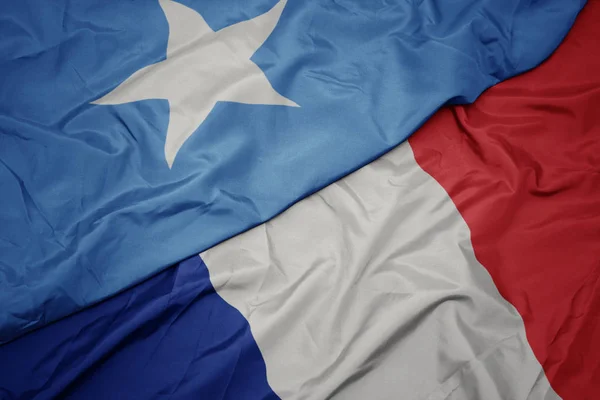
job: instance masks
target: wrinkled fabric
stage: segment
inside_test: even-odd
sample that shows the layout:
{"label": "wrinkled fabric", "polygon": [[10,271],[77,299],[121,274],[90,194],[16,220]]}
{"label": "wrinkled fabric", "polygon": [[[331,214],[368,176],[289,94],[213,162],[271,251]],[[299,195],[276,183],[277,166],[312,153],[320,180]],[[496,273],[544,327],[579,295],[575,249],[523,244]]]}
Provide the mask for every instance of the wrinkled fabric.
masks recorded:
{"label": "wrinkled fabric", "polygon": [[[348,354],[364,351],[366,361],[358,365],[337,397],[358,391],[381,378],[385,387],[404,377],[393,369],[379,370],[406,349],[418,355],[395,360],[410,366],[422,364],[429,347],[410,348],[418,327],[435,317],[463,339],[465,345],[448,347],[447,336],[431,339],[434,334],[427,332],[425,341],[438,350],[439,363],[422,375],[410,367],[411,384],[438,378],[445,382],[430,393],[430,398],[486,399],[481,388],[510,393],[511,382],[497,378],[512,360],[523,360],[519,365],[533,365],[531,349],[547,374],[536,382],[548,382],[564,400],[594,399],[600,390],[597,332],[598,298],[597,280],[599,199],[597,173],[600,138],[597,110],[600,62],[595,51],[599,35],[600,1],[590,2],[557,52],[542,67],[489,89],[472,107],[452,107],[441,111],[409,141],[419,165],[443,186],[469,226],[470,238],[460,220],[443,199],[423,217],[412,216],[434,198],[417,184],[407,197],[394,193],[393,184],[408,192],[400,179],[365,181],[370,190],[359,198],[340,183],[332,188],[360,211],[344,213],[339,206],[332,207],[331,215],[350,224],[302,235],[294,229],[272,236],[271,244],[287,241],[315,243],[311,248],[296,248],[292,267],[307,266],[295,261],[327,246],[319,241],[335,230],[338,243],[359,240],[358,246],[347,246],[344,252],[370,251],[373,256],[362,260],[366,272],[382,270],[379,242],[398,247],[397,259],[406,259],[406,243],[388,230],[376,237],[357,227],[358,217],[374,214],[380,224],[396,201],[375,208],[373,200],[384,192],[412,205],[409,211],[393,216],[414,222],[412,247],[437,247],[410,277],[406,265],[389,267],[390,277],[406,277],[402,287],[386,276],[377,280],[370,274],[367,289],[349,288],[345,298],[352,299],[353,291],[381,296],[384,305],[370,308],[369,322],[358,329],[373,331],[371,320],[399,332],[386,342],[380,329],[371,336],[376,344],[366,351],[355,344],[360,336],[345,344],[336,344],[340,350],[334,368],[346,364]],[[161,286],[155,282],[166,282],[162,290],[140,295],[141,285],[112,299],[0,347],[0,394],[23,398],[27,390],[39,390],[39,399],[68,387],[85,399],[120,389],[124,393],[146,393],[174,380],[186,378],[191,382],[203,382],[199,392],[175,392],[173,398],[201,398],[211,383],[220,388],[222,375],[210,366],[194,369],[173,368],[189,355],[192,344],[230,337],[245,326],[218,322],[229,318],[217,302],[205,301],[208,277],[195,260],[163,272],[143,285]],[[427,271],[442,277],[459,270],[456,262],[450,272],[443,268],[460,249],[466,250],[463,259],[480,280],[454,274],[440,284],[459,283],[479,300],[471,306],[463,299],[450,298],[427,309],[414,308],[416,317],[409,330],[395,327],[400,314],[390,305],[411,299],[394,294]],[[340,339],[352,336],[353,332],[341,329],[341,322],[355,314],[357,303],[324,304],[314,314],[320,323],[310,331],[315,340],[323,340],[322,330],[335,331]],[[249,364],[263,372],[250,378],[251,370],[243,369],[245,378],[232,398],[263,398],[266,374],[252,350],[225,359],[237,369]],[[155,313],[141,311],[176,292],[194,312],[181,313],[164,341],[138,327],[150,327],[164,333],[164,320]],[[320,281],[335,272],[348,283],[349,262],[335,255],[335,245],[314,265],[330,265],[317,275],[306,274],[297,285],[307,286],[306,279],[332,292],[337,280]],[[270,273],[278,279],[259,282],[263,292],[283,286],[300,272],[284,275],[273,270],[282,263],[286,253],[275,245],[259,264],[273,263]],[[330,348],[307,345],[308,350],[285,346],[277,335],[272,335],[269,346],[283,348],[286,364],[300,364],[306,350],[328,355]],[[466,345],[486,349],[456,374],[447,373],[449,355],[466,355]],[[411,172],[432,187],[408,158],[401,164],[391,153],[381,167],[398,176]],[[508,320],[508,329],[518,333],[495,346],[485,347],[496,332],[483,329]],[[273,300],[290,303],[302,318],[306,310],[294,287]],[[234,269],[229,272],[235,279],[257,283],[254,271]],[[498,297],[498,291],[516,307],[525,322],[527,342],[514,310]],[[322,317],[334,305],[345,311],[333,323]],[[212,279],[233,294],[248,289],[246,284],[236,287],[218,280],[217,273]],[[103,339],[119,325],[126,327],[113,342]],[[145,363],[152,353],[161,353],[144,368],[135,368],[138,356]],[[171,280],[179,274],[187,284],[173,290]],[[425,223],[442,213],[446,216],[423,232]],[[451,226],[464,236],[448,237],[442,232]],[[310,214],[301,224],[326,224]],[[245,302],[256,309],[261,299],[251,295]],[[451,325],[465,320],[469,323],[459,331]],[[266,333],[284,328],[274,325],[261,328]],[[235,338],[226,347],[250,342]],[[482,267],[488,270],[498,290],[490,282]],[[261,241],[247,249],[266,248]],[[197,273],[180,275],[188,266]],[[441,238],[445,240],[415,240],[419,237]],[[311,202],[320,202],[324,197],[313,196]],[[550,390],[545,393],[550,399],[557,394]],[[491,305],[498,313],[485,313]],[[432,333],[447,332],[434,327]],[[285,323],[296,324],[291,316]],[[314,297],[324,295],[317,289]]]}
{"label": "wrinkled fabric", "polygon": [[[0,347],[0,359],[18,359],[17,367],[6,363],[0,377],[0,386],[11,399],[27,394],[42,399],[60,395],[69,398],[151,398],[170,395],[174,398],[262,398],[268,395],[285,399],[398,399],[557,399],[528,343],[520,315],[499,294],[490,277],[473,254],[468,227],[441,186],[417,165],[407,142],[380,159],[301,202],[273,220],[201,253],[209,271],[197,256],[108,301]],[[273,392],[265,392],[267,380]],[[233,376],[231,387],[223,385]]]}
{"label": "wrinkled fabric", "polygon": [[24,399],[152,399],[269,400],[278,399],[267,384],[264,363],[245,319],[218,296],[212,286],[204,264],[198,256],[191,258],[137,286],[108,300],[0,347],[0,396],[1,400]]}
{"label": "wrinkled fabric", "polygon": [[210,272],[211,280],[219,295],[246,317],[267,366],[267,378],[273,390],[283,399],[413,399],[446,400],[482,399],[491,400],[559,399],[550,386],[528,343],[522,319],[513,307],[500,296],[490,276],[475,258],[467,225],[442,187],[417,165],[409,145],[405,143],[376,161],[297,204],[275,219],[218,245],[201,254]]}
{"label": "wrinkled fabric", "polygon": [[[0,343],[114,294],[195,253],[200,252],[281,212],[293,203],[371,161],[404,140],[442,104],[471,102],[487,87],[537,65],[551,53],[566,34],[585,1],[460,0],[451,2],[423,1],[288,1],[273,32],[251,58],[277,92],[300,107],[281,107],[220,101],[179,151],[172,169],[165,163],[164,144],[170,111],[167,100],[153,99],[111,106],[91,104],[137,71],[165,59],[169,28],[158,1],[131,2],[98,0],[81,1],[4,1],[0,6],[0,150]],[[277,3],[273,0],[207,2],[187,0],[182,3],[201,15],[213,31],[262,15]]]}
{"label": "wrinkled fabric", "polygon": [[419,164],[445,188],[470,227],[475,254],[490,273],[503,296],[513,304],[523,317],[529,341],[553,386],[564,399],[597,399],[600,393],[600,234],[600,77],[600,55],[598,51],[600,32],[600,1],[592,1],[586,7],[565,41],[548,61],[533,71],[497,86],[471,106],[443,109],[410,140]]}

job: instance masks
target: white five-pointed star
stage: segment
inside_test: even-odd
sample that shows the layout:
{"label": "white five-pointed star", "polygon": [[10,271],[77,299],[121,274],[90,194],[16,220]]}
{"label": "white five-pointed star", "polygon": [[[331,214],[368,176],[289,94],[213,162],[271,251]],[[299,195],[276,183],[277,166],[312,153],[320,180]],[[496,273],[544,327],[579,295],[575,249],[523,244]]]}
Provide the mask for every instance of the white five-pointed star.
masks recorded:
{"label": "white five-pointed star", "polygon": [[120,104],[150,99],[168,99],[170,107],[170,115],[165,144],[165,158],[170,168],[180,148],[206,118],[218,101],[225,101],[249,104],[276,105],[299,107],[296,103],[275,92],[262,70],[249,59],[268,37],[276,26],[287,0],[282,0],[266,13],[255,18],[232,25],[215,32],[209,27],[200,14],[185,6],[170,0],[158,0],[169,25],[168,45],[165,60],[139,70],[105,96],[92,103],[97,104]]}

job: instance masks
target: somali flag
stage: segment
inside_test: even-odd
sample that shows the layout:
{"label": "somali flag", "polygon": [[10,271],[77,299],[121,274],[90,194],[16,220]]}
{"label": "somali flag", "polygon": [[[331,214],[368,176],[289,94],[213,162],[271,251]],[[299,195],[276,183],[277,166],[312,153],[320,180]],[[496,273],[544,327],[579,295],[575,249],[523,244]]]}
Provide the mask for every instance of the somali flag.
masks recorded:
{"label": "somali flag", "polygon": [[0,10],[0,340],[4,342],[124,290],[179,261],[273,217],[297,201],[371,161],[403,141],[443,104],[471,102],[490,85],[536,66],[554,50],[566,34],[585,1],[460,0],[450,1],[265,0],[183,1],[3,1]]}

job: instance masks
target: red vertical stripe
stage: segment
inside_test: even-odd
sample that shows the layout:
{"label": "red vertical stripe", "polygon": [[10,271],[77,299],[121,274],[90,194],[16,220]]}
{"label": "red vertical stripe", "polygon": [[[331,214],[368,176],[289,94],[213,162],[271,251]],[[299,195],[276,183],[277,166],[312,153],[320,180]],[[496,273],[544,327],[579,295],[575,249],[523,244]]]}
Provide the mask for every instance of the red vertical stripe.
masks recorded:
{"label": "red vertical stripe", "polygon": [[516,307],[524,319],[529,341],[556,392],[566,400],[600,399],[600,1],[590,1],[565,41],[548,61],[532,71],[488,90],[474,105],[443,109],[410,139],[418,163],[445,188],[470,227],[476,255],[492,276],[501,293]]}

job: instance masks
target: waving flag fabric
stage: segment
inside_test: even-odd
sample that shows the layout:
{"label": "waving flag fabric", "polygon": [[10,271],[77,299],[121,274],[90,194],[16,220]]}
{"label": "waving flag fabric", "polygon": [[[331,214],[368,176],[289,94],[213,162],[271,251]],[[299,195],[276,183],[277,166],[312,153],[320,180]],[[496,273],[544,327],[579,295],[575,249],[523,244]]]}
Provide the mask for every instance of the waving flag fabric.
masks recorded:
{"label": "waving flag fabric", "polygon": [[183,259],[269,219],[302,198],[383,154],[405,139],[444,103],[472,102],[486,87],[536,66],[555,49],[569,29],[585,1],[464,0],[447,2],[427,1],[286,0],[222,1],[51,1],[3,1],[0,10],[0,194],[0,341],[5,341],[114,294]]}
{"label": "waving flag fabric", "polygon": [[374,162],[299,203],[275,219],[203,252],[108,300],[0,347],[0,374],[0,392],[5,398],[68,399],[142,398],[199,399],[365,399],[595,399],[600,390],[599,308],[598,268],[600,231],[600,118],[596,112],[600,104],[600,54],[594,51],[600,34],[600,1],[589,2],[565,41],[548,61],[533,71],[490,88],[474,105],[443,108],[406,143]]}

